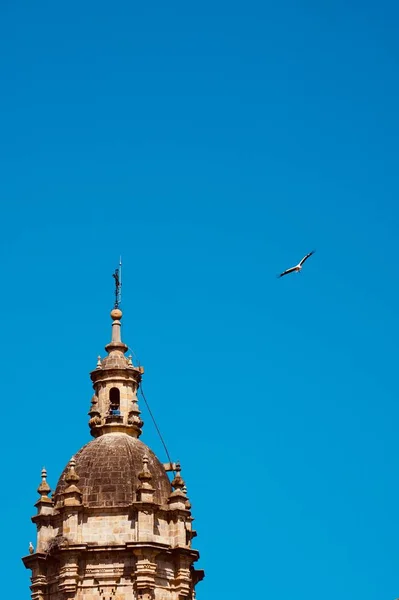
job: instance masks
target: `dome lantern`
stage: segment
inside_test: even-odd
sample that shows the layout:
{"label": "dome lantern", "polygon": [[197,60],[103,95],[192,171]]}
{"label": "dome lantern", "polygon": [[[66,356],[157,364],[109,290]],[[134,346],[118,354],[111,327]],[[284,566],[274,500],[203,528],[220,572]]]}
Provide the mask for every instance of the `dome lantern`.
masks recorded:
{"label": "dome lantern", "polygon": [[95,437],[112,432],[123,432],[136,438],[141,435],[143,423],[140,417],[137,394],[144,368],[134,366],[130,358],[124,357],[129,347],[121,341],[121,324],[122,312],[119,308],[115,308],[111,311],[112,325],[111,341],[105,348],[108,354],[104,359],[98,359],[96,369],[90,373],[93,384],[94,394],[96,401],[95,414],[90,417],[89,424],[91,435]]}

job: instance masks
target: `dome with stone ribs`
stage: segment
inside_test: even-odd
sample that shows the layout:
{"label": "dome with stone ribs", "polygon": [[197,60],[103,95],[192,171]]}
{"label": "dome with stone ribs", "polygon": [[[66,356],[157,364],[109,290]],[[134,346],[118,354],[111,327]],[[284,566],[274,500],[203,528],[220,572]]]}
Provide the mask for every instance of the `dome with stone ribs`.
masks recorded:
{"label": "dome with stone ribs", "polygon": [[[82,503],[88,507],[107,507],[130,506],[136,499],[136,491],[140,483],[138,475],[143,470],[143,458],[145,454],[148,458],[148,467],[152,476],[151,485],[155,490],[154,501],[160,504],[166,504],[172,489],[167,475],[163,466],[152,451],[138,439],[123,433],[109,433],[100,436],[87,444],[75,455],[76,465],[75,469],[79,477],[77,485],[83,496]],[[54,493],[55,502],[59,500],[58,496],[62,493],[67,486],[65,475],[68,470],[68,464],[60,478]]]}

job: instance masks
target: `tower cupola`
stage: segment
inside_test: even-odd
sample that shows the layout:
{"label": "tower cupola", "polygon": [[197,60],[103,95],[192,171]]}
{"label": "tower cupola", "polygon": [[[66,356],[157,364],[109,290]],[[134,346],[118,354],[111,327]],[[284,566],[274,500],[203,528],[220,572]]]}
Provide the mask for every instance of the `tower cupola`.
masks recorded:
{"label": "tower cupola", "polygon": [[[52,494],[44,468],[38,490],[37,513],[31,518],[37,528],[37,543],[29,545],[29,554],[23,557],[24,565],[31,570],[31,600],[137,600],[195,600],[195,586],[204,576],[204,571],[194,568],[200,554],[191,545],[196,533],[192,527],[193,517],[179,463],[162,463],[150,448],[139,439],[143,425],[137,400],[137,393],[144,369],[134,365],[130,357],[125,357],[128,347],[121,339],[120,268],[114,275],[116,281],[115,306],[111,312],[112,326],[111,340],[105,348],[107,356],[98,358],[95,370],[90,374],[94,390],[89,413],[89,426],[93,439],[76,452],[64,469]],[[169,471],[175,471],[174,480],[169,479]]]}
{"label": "tower cupola", "polygon": [[131,358],[124,356],[129,347],[121,341],[121,324],[122,312],[119,308],[115,308],[111,312],[112,326],[111,342],[106,345],[107,356],[98,358],[96,369],[90,373],[93,384],[94,393],[89,414],[90,418],[89,425],[92,436],[96,437],[111,432],[123,432],[138,438],[141,434],[142,422],[138,405],[137,393],[144,369],[133,365]]}

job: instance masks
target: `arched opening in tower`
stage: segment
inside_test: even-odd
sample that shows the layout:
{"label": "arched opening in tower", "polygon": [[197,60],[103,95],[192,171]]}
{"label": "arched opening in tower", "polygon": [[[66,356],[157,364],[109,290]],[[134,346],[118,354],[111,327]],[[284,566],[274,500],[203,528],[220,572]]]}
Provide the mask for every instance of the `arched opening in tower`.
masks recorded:
{"label": "arched opening in tower", "polygon": [[112,388],[111,388],[109,393],[110,413],[112,415],[120,415],[120,392],[119,388],[114,387]]}

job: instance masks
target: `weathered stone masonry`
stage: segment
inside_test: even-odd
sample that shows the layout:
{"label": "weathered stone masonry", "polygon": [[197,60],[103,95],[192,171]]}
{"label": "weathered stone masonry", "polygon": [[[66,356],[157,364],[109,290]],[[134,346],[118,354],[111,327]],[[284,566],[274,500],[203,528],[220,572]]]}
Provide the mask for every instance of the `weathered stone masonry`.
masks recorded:
{"label": "weathered stone masonry", "polygon": [[[143,372],[143,368],[134,366],[130,357],[125,357],[128,348],[121,340],[121,310],[112,309],[112,340],[106,347],[107,356],[97,361],[97,367],[91,374],[94,392],[89,413],[89,425],[93,440],[80,449],[65,468],[52,496],[45,469],[38,489],[37,514],[31,518],[37,527],[36,548],[30,548],[31,553],[23,558],[24,565],[32,571],[31,599],[38,600],[194,600],[196,583],[203,578],[204,572],[193,567],[200,554],[192,548],[192,540],[196,534],[192,527],[191,507],[178,464],[163,465],[149,448],[138,439],[143,426],[137,399],[137,392]],[[171,483],[166,470],[176,472]]]}

